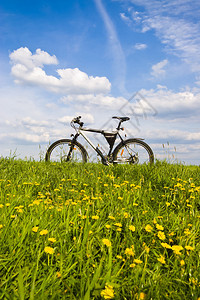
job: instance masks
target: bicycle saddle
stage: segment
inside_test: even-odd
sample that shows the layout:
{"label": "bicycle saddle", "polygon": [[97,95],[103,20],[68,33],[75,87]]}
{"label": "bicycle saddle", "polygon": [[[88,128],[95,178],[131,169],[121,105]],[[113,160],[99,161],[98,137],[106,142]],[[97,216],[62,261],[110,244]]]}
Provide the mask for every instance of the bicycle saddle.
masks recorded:
{"label": "bicycle saddle", "polygon": [[128,117],[120,117],[114,116],[111,118],[116,119],[117,119],[121,121],[122,122],[130,120],[130,118]]}

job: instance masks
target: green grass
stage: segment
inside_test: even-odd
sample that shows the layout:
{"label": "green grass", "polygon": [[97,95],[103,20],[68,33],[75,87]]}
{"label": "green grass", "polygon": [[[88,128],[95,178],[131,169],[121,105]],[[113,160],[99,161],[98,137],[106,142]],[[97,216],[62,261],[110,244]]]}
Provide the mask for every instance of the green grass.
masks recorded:
{"label": "green grass", "polygon": [[[158,162],[152,166],[121,166],[107,167],[100,164],[54,164],[7,159],[0,159],[0,166],[0,288],[0,299],[106,299],[105,292],[109,293],[111,299],[114,292],[114,299],[198,299],[200,295],[200,198],[199,167],[195,166],[172,165]],[[175,245],[181,246],[179,251],[175,249]],[[45,253],[44,249],[49,250],[52,254]],[[54,243],[48,238],[55,238]]]}

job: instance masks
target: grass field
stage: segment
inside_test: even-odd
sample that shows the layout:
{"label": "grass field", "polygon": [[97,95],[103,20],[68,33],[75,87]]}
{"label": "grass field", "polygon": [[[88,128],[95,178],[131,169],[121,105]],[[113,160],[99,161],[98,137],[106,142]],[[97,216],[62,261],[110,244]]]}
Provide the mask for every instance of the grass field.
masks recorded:
{"label": "grass field", "polygon": [[115,166],[107,167],[100,164],[55,164],[7,159],[0,159],[0,299],[138,299],[179,299],[183,300],[200,299],[200,184],[199,177],[200,167],[157,162],[152,166]]}

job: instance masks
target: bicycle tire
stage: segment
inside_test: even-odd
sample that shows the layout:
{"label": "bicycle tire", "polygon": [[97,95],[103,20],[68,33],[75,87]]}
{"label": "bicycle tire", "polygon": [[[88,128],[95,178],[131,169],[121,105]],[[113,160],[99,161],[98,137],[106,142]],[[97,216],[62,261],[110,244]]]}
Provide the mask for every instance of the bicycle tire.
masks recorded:
{"label": "bicycle tire", "polygon": [[[83,146],[79,143],[77,141],[73,141],[69,139],[63,139],[55,141],[53,144],[51,144],[46,153],[45,160],[47,161],[58,162],[56,161],[63,162],[70,162],[68,161],[80,162],[84,163],[87,162],[87,158],[88,156],[87,152]],[[68,155],[72,145],[73,145],[74,148],[73,148],[69,158],[67,160]],[[63,151],[62,146],[63,146],[66,151],[66,152]],[[80,157],[80,159],[78,161],[78,154]],[[77,150],[76,153],[77,155],[75,155],[75,151],[73,150]],[[58,151],[56,155],[56,150]],[[60,146],[60,150],[59,148]]]}
{"label": "bicycle tire", "polygon": [[[154,155],[152,150],[149,145],[142,141],[143,140],[135,139],[129,139],[124,141],[123,141],[119,144],[116,147],[113,152],[113,163],[116,164],[128,163],[129,164],[139,164],[148,163],[152,164],[154,161]],[[137,151],[138,148],[141,154],[142,154],[140,158],[139,154],[140,155]]]}

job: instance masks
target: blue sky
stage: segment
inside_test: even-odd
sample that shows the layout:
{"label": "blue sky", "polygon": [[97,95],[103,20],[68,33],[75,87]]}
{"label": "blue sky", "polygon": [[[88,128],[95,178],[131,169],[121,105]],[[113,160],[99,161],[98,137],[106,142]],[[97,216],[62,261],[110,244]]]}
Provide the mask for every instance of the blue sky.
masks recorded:
{"label": "blue sky", "polygon": [[131,117],[131,122],[127,123],[127,134],[137,137],[143,137],[151,145],[157,158],[175,158],[181,162],[200,164],[199,154],[200,144],[199,116],[200,110],[200,1],[178,0],[99,0],[83,1],[79,0],[37,1],[32,2],[22,1],[4,1],[0,2],[0,96],[1,105],[0,120],[0,140],[1,146],[0,155],[7,156],[14,151],[21,157],[30,156],[37,158],[40,144],[44,152],[49,143],[57,139],[69,136],[72,131],[69,126],[69,120],[80,113],[89,127],[100,127],[104,124],[110,128],[116,124],[109,121],[113,115],[127,115]]}

